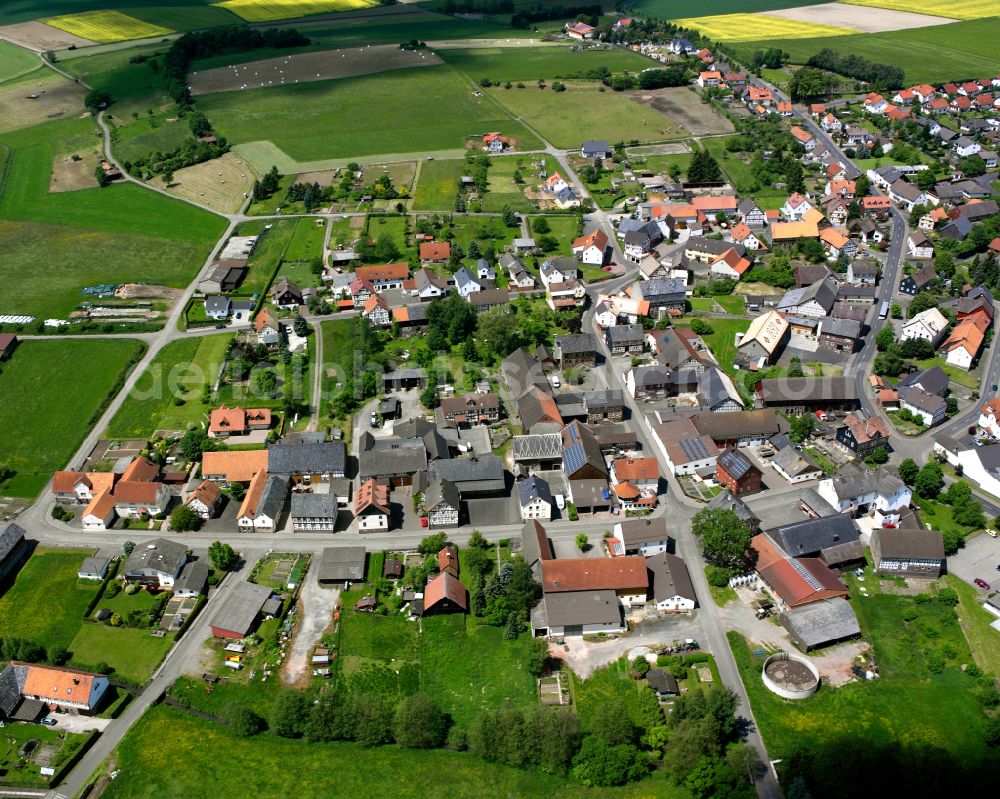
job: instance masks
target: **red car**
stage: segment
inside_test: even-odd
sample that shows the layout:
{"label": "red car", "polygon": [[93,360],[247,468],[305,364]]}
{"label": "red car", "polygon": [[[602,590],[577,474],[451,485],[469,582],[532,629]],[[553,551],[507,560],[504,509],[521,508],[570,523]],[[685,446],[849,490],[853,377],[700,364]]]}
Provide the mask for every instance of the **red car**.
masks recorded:
{"label": "red car", "polygon": [[990,585],[983,580],[979,578],[974,578],[974,584],[984,590],[990,590]]}

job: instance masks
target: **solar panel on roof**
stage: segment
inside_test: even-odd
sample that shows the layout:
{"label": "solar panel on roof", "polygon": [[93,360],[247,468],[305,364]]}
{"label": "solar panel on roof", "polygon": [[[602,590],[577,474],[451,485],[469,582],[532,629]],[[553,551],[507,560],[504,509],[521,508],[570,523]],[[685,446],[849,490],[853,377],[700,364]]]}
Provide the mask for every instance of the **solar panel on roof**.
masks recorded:
{"label": "solar panel on roof", "polygon": [[795,570],[807,583],[813,590],[820,590],[822,587],[819,581],[807,570],[803,564],[793,558],[787,558],[787,561]]}
{"label": "solar panel on roof", "polygon": [[729,474],[738,479],[744,476],[750,469],[752,465],[747,458],[737,451],[732,451],[725,454],[722,459],[723,466]]}
{"label": "solar panel on roof", "polygon": [[585,464],[586,460],[582,444],[578,441],[565,451],[563,456],[564,464],[564,470],[568,473],[573,473],[579,469]]}
{"label": "solar panel on roof", "polygon": [[678,445],[689,461],[705,459],[709,456],[706,444],[703,439],[699,438],[677,440]]}

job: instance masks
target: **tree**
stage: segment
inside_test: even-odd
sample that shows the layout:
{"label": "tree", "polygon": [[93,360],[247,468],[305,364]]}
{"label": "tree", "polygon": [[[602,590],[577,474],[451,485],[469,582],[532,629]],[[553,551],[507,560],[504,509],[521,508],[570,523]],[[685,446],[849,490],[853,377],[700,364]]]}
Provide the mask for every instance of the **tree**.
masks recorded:
{"label": "tree", "polygon": [[914,481],[913,488],[920,497],[926,499],[932,499],[938,496],[940,489],[943,484],[943,474],[940,465],[934,461],[930,461],[921,468]]}
{"label": "tree", "polygon": [[419,554],[428,555],[436,554],[447,544],[447,536],[443,531],[430,535],[422,539],[418,547]]}
{"label": "tree", "polygon": [[190,130],[195,137],[202,137],[211,135],[213,129],[207,117],[201,111],[195,111],[188,116],[188,122]]}
{"label": "tree", "polygon": [[290,688],[284,688],[275,700],[270,714],[268,726],[274,733],[282,737],[291,738],[301,737],[305,732],[308,725],[311,713],[312,703],[310,696],[302,691]]}
{"label": "tree", "polygon": [[532,222],[532,231],[536,234],[545,234],[550,232],[551,228],[548,222],[544,216],[536,218]]}
{"label": "tree", "polygon": [[213,541],[209,547],[208,554],[214,568],[221,571],[233,571],[238,563],[239,557],[237,553],[229,544],[218,541]]}
{"label": "tree", "polygon": [[608,746],[597,735],[586,736],[579,752],[573,760],[574,774],[579,781],[588,786],[608,786],[619,785],[643,778],[648,772],[648,764],[645,756],[635,745],[627,744]]}
{"label": "tree", "polygon": [[231,702],[224,707],[223,714],[236,734],[242,737],[249,737],[260,732],[264,726],[264,720],[250,708],[241,702]]}
{"label": "tree", "polygon": [[135,542],[128,540],[123,543],[122,548],[123,554],[127,559],[132,553],[136,545]]}
{"label": "tree", "polygon": [[297,314],[293,317],[293,329],[296,335],[300,337],[305,337],[308,333],[308,323],[301,315]]}
{"label": "tree", "polygon": [[834,85],[834,78],[827,73],[813,67],[803,67],[795,72],[789,82],[788,89],[793,102],[801,102],[829,94]]}
{"label": "tree", "polygon": [[195,511],[188,505],[178,505],[171,513],[169,519],[169,530],[176,532],[181,532],[198,530],[201,525],[201,519]]}
{"label": "tree", "polygon": [[693,155],[688,169],[687,176],[689,182],[694,184],[719,182],[722,178],[721,168],[711,153],[706,150],[697,150]]}
{"label": "tree", "polygon": [[889,455],[885,448],[880,446],[873,451],[870,457],[870,461],[875,464],[879,465],[887,463],[889,459]]}
{"label": "tree", "polygon": [[879,352],[886,352],[895,342],[895,336],[894,331],[891,325],[887,325],[880,330],[875,339],[876,347]]}
{"label": "tree", "polygon": [[448,721],[445,715],[426,694],[416,693],[401,700],[396,708],[393,725],[393,734],[396,742],[402,746],[414,748],[433,748],[441,746],[447,737]]}
{"label": "tree", "polygon": [[503,224],[507,227],[518,227],[520,224],[520,219],[517,213],[509,206],[504,206],[502,213]]}
{"label": "tree", "polygon": [[691,319],[690,324],[691,330],[700,336],[711,335],[714,331],[711,325],[705,321],[697,317]]}
{"label": "tree", "polygon": [[430,410],[437,408],[440,403],[437,391],[436,386],[429,382],[420,395],[420,401],[422,405]]}
{"label": "tree", "polygon": [[377,260],[384,262],[391,262],[396,260],[399,256],[399,250],[391,235],[387,233],[382,233],[377,239],[375,243],[374,254]]}
{"label": "tree", "polygon": [[548,665],[550,657],[549,654],[548,641],[542,638],[532,638],[529,646],[529,650],[526,661],[528,670],[533,676],[538,677],[544,673]]}
{"label": "tree", "polygon": [[804,373],[802,369],[800,357],[795,356],[790,359],[787,373],[787,377],[791,378],[794,377],[803,377]]}
{"label": "tree", "polygon": [[807,413],[792,418],[790,425],[789,435],[791,439],[797,443],[801,443],[809,438],[815,430],[817,423],[816,417],[811,414]]}
{"label": "tree", "polygon": [[747,562],[751,536],[748,528],[731,509],[713,509],[705,508],[696,513],[692,521],[692,532],[700,540],[707,560],[717,565],[736,570],[742,570]]}
{"label": "tree", "polygon": [[108,92],[103,90],[93,89],[86,94],[84,100],[84,104],[87,109],[95,114],[113,103],[113,96]]}
{"label": "tree", "polygon": [[588,547],[588,537],[586,533],[582,532],[576,535],[575,541],[578,548],[581,552],[585,552]]}
{"label": "tree", "polygon": [[638,655],[632,660],[631,664],[632,670],[641,677],[644,677],[650,669],[650,664],[644,655]]}

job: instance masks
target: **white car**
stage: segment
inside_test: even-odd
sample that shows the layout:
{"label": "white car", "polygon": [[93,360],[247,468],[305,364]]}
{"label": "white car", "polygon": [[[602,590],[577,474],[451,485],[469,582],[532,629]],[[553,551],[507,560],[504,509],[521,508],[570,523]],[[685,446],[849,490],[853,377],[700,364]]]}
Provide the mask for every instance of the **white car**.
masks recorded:
{"label": "white car", "polygon": [[558,375],[554,375],[552,379],[552,384],[554,388],[560,388],[561,384],[561,379]]}

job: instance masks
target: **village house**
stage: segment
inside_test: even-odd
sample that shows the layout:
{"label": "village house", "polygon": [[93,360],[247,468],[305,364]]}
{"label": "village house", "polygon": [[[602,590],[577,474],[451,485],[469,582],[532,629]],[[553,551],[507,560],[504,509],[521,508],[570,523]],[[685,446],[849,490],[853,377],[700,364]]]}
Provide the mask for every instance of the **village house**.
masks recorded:
{"label": "village house", "polygon": [[282,330],[279,324],[276,314],[272,308],[268,307],[264,307],[258,313],[255,319],[255,329],[258,343],[270,346],[279,344],[282,339]]}
{"label": "village house", "polygon": [[579,237],[572,243],[572,254],[579,257],[584,264],[599,266],[604,264],[609,241],[607,235],[600,229],[593,232]]}
{"label": "village house", "polygon": [[891,450],[889,441],[891,433],[886,423],[880,416],[869,417],[857,410],[846,417],[842,426],[838,427],[836,434],[836,441],[850,452],[855,458],[864,459],[869,457],[876,449],[881,448],[887,452]]}
{"label": "village house", "polygon": [[438,479],[428,485],[423,497],[423,507],[426,512],[429,526],[433,528],[446,527],[457,527],[460,519],[460,492],[454,482],[444,479]]}
{"label": "village house", "polygon": [[269,430],[272,424],[272,413],[270,409],[262,408],[255,408],[245,409],[238,406],[230,408],[223,405],[219,408],[213,409],[210,414],[208,433],[211,438],[224,438],[243,435],[253,431]]}
{"label": "village house", "polygon": [[209,480],[203,480],[187,498],[184,503],[204,521],[215,517],[222,503],[222,497],[221,490],[218,484]]}
{"label": "village house", "polygon": [[734,446],[730,446],[717,457],[716,481],[722,486],[738,497],[759,492],[761,488],[762,473],[747,456]]}
{"label": "village house", "polygon": [[374,479],[367,479],[359,485],[354,502],[354,514],[359,532],[366,532],[374,530],[388,530],[390,513],[389,502],[389,486]]}
{"label": "village house", "polygon": [[457,397],[447,397],[442,399],[438,410],[439,418],[439,426],[450,427],[470,427],[475,425],[490,424],[498,422],[500,418],[500,404],[498,396],[493,393],[475,393]]}
{"label": "village house", "polygon": [[158,538],[148,541],[137,543],[132,552],[126,559],[120,573],[126,583],[137,583],[155,590],[172,588],[184,565],[188,561],[187,548],[184,544],[176,543],[164,538]]}
{"label": "village house", "polygon": [[943,573],[945,565],[945,556],[942,532],[918,529],[890,528],[873,530],[871,538],[872,559],[876,573],[889,576],[914,577],[936,579]]}
{"label": "village house", "polygon": [[903,324],[899,340],[904,341],[911,339],[922,339],[936,346],[944,336],[948,321],[937,307],[933,307],[920,312]]}
{"label": "village house", "polygon": [[517,492],[522,520],[541,520],[546,521],[551,519],[553,499],[550,487],[547,481],[536,475],[534,475],[517,483]]}

